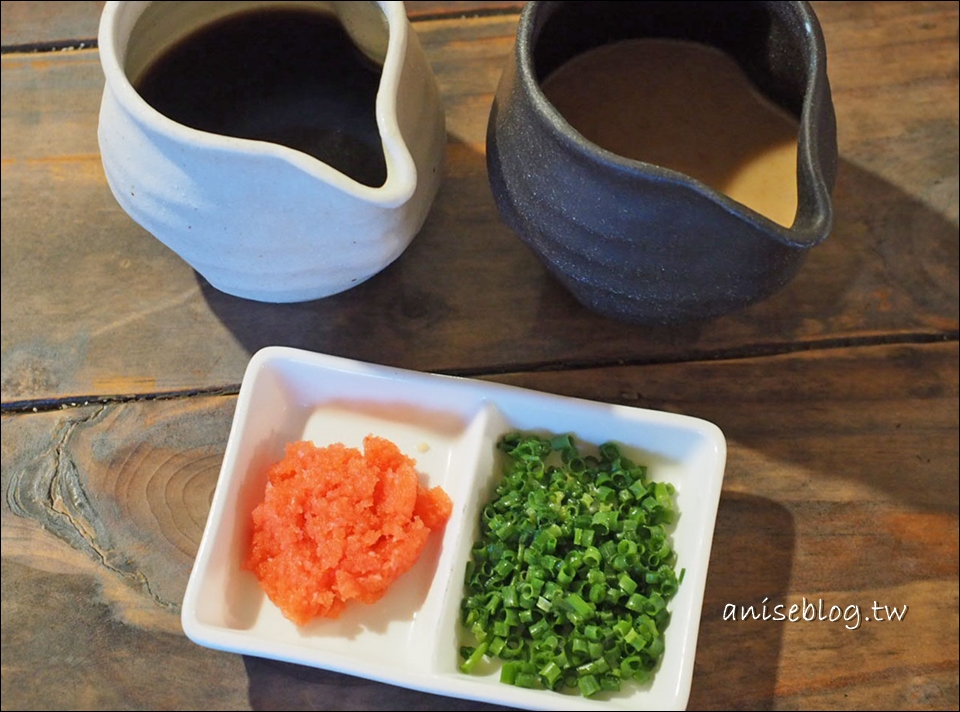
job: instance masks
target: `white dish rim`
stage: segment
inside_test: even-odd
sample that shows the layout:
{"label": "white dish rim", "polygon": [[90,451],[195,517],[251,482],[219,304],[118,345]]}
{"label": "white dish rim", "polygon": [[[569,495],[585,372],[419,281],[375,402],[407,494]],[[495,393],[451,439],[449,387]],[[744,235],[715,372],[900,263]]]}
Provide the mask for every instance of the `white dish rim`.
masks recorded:
{"label": "white dish rim", "polygon": [[[726,460],[726,440],[718,427],[708,421],[685,415],[557,395],[496,382],[401,369],[287,347],[272,346],[261,349],[250,360],[243,379],[219,477],[198,552],[184,596],[180,622],[188,638],[204,647],[325,669],[429,693],[529,709],[553,709],[560,703],[567,709],[685,709],[689,697],[709,558]],[[629,417],[633,422],[691,433],[709,450],[709,469],[696,495],[701,503],[696,524],[697,551],[685,558],[689,563],[681,590],[685,595],[682,611],[672,610],[673,618],[667,632],[681,628],[669,638],[667,655],[671,655],[669,687],[664,688],[662,668],[653,679],[659,690],[656,695],[651,688],[605,700],[590,699],[540,690],[527,690],[460,673],[450,674],[434,670],[410,671],[289,640],[262,640],[247,632],[205,622],[197,613],[201,591],[211,568],[215,535],[223,520],[226,497],[238,467],[240,440],[255,405],[253,401],[257,381],[271,369],[291,365],[314,375],[377,379],[377,387],[395,384],[408,391],[412,388],[440,390],[443,395],[455,393],[470,405],[500,407],[504,402],[550,409],[580,417],[599,417],[604,413],[613,421]],[[438,585],[436,580],[429,584],[431,601],[450,600],[454,593],[434,592]],[[459,581],[449,573],[442,583],[446,587],[462,586],[462,572]],[[449,540],[458,534],[448,526],[443,539],[445,551]],[[449,612],[438,610],[431,615],[449,617]]]}

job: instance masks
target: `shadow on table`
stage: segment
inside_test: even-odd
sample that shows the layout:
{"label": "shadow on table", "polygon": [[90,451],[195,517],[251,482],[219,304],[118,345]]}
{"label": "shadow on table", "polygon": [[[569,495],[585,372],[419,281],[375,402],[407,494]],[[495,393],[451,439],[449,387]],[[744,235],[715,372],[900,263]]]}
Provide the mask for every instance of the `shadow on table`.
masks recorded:
{"label": "shadow on table", "polygon": [[452,134],[447,148],[446,175],[423,228],[399,259],[365,282],[347,291],[311,302],[269,305],[222,294],[197,274],[198,283],[212,311],[251,354],[268,345],[282,345],[402,367],[437,370],[449,364],[482,366],[494,363],[497,351],[492,343],[503,331],[504,309],[517,312],[536,303],[530,297],[539,293],[541,279],[556,293],[563,296],[561,285],[549,283],[533,257],[497,216],[486,178],[484,156]]}
{"label": "shadow on table", "polygon": [[[787,599],[795,540],[792,517],[786,509],[767,499],[735,493],[724,493],[718,517],[703,609],[695,672],[689,707],[693,709],[735,709],[746,706],[756,709],[772,708],[785,621],[741,619],[742,606],[753,606],[762,617],[762,599],[767,596],[770,613],[776,604],[793,604]],[[246,656],[244,660],[249,682],[249,698],[252,709],[402,710],[491,710],[507,708],[428,694],[328,671]],[[723,620],[727,605],[736,606],[736,619]]]}
{"label": "shadow on table", "polygon": [[[725,491],[722,496],[715,531],[703,608],[689,709],[773,709],[774,700],[785,622],[774,619],[774,605],[783,604],[786,611],[795,602],[788,597],[796,535],[792,514],[774,501],[750,495]],[[744,609],[753,606],[752,612]]]}
{"label": "shadow on table", "polygon": [[483,153],[452,135],[447,150],[447,174],[424,228],[398,260],[366,282],[341,294],[307,303],[278,305],[253,302],[221,294],[198,276],[204,296],[211,309],[250,354],[267,345],[284,345],[415,369],[475,372],[533,368],[546,364],[674,361],[717,357],[722,353],[758,354],[812,340],[862,338],[885,333],[937,332],[956,328],[958,317],[958,247],[955,224],[926,204],[883,179],[841,159],[835,196],[835,225],[830,237],[810,251],[796,278],[779,293],[747,309],[712,321],[671,327],[630,326],[596,315],[577,303],[544,269],[522,242],[499,219],[490,192]]}
{"label": "shadow on table", "polygon": [[[329,671],[252,657],[245,656],[244,661],[249,682],[249,699],[252,710],[441,710],[445,711],[472,710],[503,710],[508,708],[425,693]],[[397,651],[397,655],[403,655],[403,651]]]}
{"label": "shadow on table", "polygon": [[[730,402],[707,403],[700,384],[664,383],[653,402],[644,396],[627,404],[673,410],[692,402],[708,406],[700,415],[722,426],[741,421],[733,436],[755,440],[749,429],[759,425],[756,408],[770,409],[779,421],[793,414],[777,402],[769,402],[783,387],[772,381],[757,383],[753,357],[804,350],[821,343],[823,355],[840,354],[844,344],[884,344],[891,335],[925,341],[941,335],[955,340],[960,310],[957,227],[948,217],[889,182],[843,159],[834,193],[835,225],[831,235],[811,252],[796,278],[777,295],[741,312],[708,322],[671,327],[630,326],[601,317],[581,306],[547,274],[523,243],[498,219],[487,180],[483,154],[469,143],[450,135],[445,182],[421,233],[394,264],[359,287],[323,300],[289,305],[261,304],[224,295],[199,278],[209,307],[250,354],[267,345],[284,345],[405,368],[472,375],[525,374],[517,385],[533,385],[584,398],[612,398],[597,392],[597,379],[567,377],[570,368],[716,361],[743,370],[742,384],[755,390],[755,403],[743,398],[739,385]],[[794,385],[798,405],[843,406],[837,389],[843,389],[845,400],[881,401],[862,373],[869,350],[861,350],[861,357],[831,360],[832,370],[821,372],[815,365],[792,362],[789,367],[805,371]],[[910,478],[878,478],[870,468],[844,468],[851,477],[923,506],[934,500],[956,503],[956,482],[934,482],[932,492]],[[923,370],[924,382],[899,397],[901,406],[949,387],[943,376]],[[811,454],[763,437],[752,445],[776,460],[796,461]],[[889,359],[890,371],[871,365],[881,377],[896,377],[911,368],[912,352],[905,348],[899,364]],[[677,393],[692,388],[687,401]],[[795,417],[813,417],[806,410]]]}

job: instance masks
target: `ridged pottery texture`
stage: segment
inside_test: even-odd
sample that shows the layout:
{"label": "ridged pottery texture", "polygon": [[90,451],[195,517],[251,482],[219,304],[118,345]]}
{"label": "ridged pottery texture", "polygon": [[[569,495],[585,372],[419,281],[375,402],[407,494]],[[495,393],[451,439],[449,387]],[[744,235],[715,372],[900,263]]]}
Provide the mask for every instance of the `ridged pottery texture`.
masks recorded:
{"label": "ridged pottery texture", "polygon": [[217,289],[236,296],[267,302],[296,302],[324,297],[351,288],[381,271],[403,252],[422,225],[438,189],[445,138],[444,119],[433,74],[400,2],[364,3],[309,3],[334,14],[363,55],[383,64],[375,100],[375,116],[386,164],[386,180],[379,186],[366,185],[307,154],[283,145],[201,131],[181,124],[156,111],[134,88],[138,74],[164,49],[193,30],[242,9],[271,3],[205,2],[107,2],[99,30],[100,57],[106,80],[99,123],[99,141],[106,178],[120,206],[137,222],[185,260]]}
{"label": "ridged pottery texture", "polygon": [[[824,41],[814,12],[806,2],[529,2],[521,15],[515,46],[498,86],[488,125],[487,154],[490,183],[500,214],[568,290],[586,307],[615,319],[644,324],[671,324],[718,317],[769,297],[795,276],[808,250],[828,236],[832,221],[831,194],[837,170],[836,124],[827,76]],[[611,153],[588,141],[569,124],[546,97],[540,85],[567,60],[609,42],[638,38],[667,38],[698,42],[724,51],[737,62],[760,92],[800,121],[797,148],[797,212],[792,226],[784,227],[683,173]]]}

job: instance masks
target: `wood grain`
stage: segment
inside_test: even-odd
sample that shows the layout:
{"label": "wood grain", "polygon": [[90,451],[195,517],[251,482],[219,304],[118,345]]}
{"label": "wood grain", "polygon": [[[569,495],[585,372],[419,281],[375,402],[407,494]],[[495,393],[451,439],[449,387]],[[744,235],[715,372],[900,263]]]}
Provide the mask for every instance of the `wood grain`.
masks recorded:
{"label": "wood grain", "polygon": [[[685,413],[713,420],[725,431],[729,453],[705,597],[690,708],[739,709],[829,707],[947,709],[957,704],[958,448],[958,345],[883,346],[750,359],[500,375],[493,380],[561,394]],[[296,666],[212,652],[186,642],[179,634],[179,607],[215,483],[235,398],[202,397],[78,408],[3,418],[4,650],[17,650],[15,658],[4,656],[4,706],[19,707],[35,697],[55,707],[71,706],[79,689],[86,707],[147,707],[167,699],[173,707],[449,709],[450,701]],[[723,620],[728,605],[761,607],[766,597],[771,616],[775,605],[859,606],[861,619],[832,621]],[[903,621],[866,621],[873,603],[907,610]],[[142,661],[161,657],[168,663],[149,671]],[[163,697],[173,675],[178,681],[176,697]],[[45,671],[39,675],[17,675],[27,669]],[[70,651],[64,660],[51,651]]]}
{"label": "wood grain", "polygon": [[[5,51],[12,48],[40,51],[51,47],[78,46],[82,43],[88,46],[96,40],[101,12],[105,3],[101,0],[66,1],[62,0],[46,0],[42,4],[27,0],[5,0],[0,7],[1,26],[0,40]],[[501,14],[519,11],[524,2],[504,0],[495,2],[477,2],[409,1],[405,3],[408,16],[413,20],[430,18],[475,16],[481,14]]]}
{"label": "wood grain", "polygon": [[[428,371],[475,373],[576,364],[661,361],[784,350],[855,340],[957,337],[958,320],[956,3],[867,6],[856,13],[844,3],[820,5],[840,126],[841,163],[833,234],[813,251],[794,282],[766,302],[713,322],[664,329],[626,326],[595,315],[576,304],[500,221],[490,195],[484,164],[484,131],[493,91],[513,41],[515,14],[422,21],[415,24],[437,76],[447,114],[449,136],[444,183],[424,230],[397,263],[364,285],[325,300],[297,305],[264,305],[220,294],[119,210],[104,182],[95,138],[101,79],[96,50],[3,57],[2,163],[3,229],[2,399],[3,403],[235,387],[251,354],[263,346],[279,344]],[[911,47],[904,37],[921,46],[898,63],[893,83],[887,54]]]}
{"label": "wood grain", "polygon": [[[239,382],[251,354],[265,345],[287,345],[419,370],[471,375],[552,393],[688,414],[718,423],[728,439],[728,459],[705,596],[690,707],[694,709],[957,709],[960,704],[958,518],[960,454],[958,183],[958,2],[814,2],[827,42],[841,153],[834,230],[783,292],[736,315],[676,328],[642,328],[611,322],[580,308],[550,277],[497,216],[486,179],[484,137],[493,91],[512,47],[520,2],[406,3],[440,86],[449,128],[444,182],[426,226],[402,258],[364,286],[319,302],[283,306],[252,303],[221,295],[119,210],[104,181],[96,135],[102,80],[97,52],[69,41],[94,38],[102,2],[2,2],[0,297],[2,507],[2,709],[494,709],[323,671],[205,649],[184,637],[178,616],[229,433]],[[742,619],[745,606],[761,612],[815,603],[859,610],[860,622]],[[908,610],[902,621],[866,621],[874,603]]]}
{"label": "wood grain", "polygon": [[41,3],[18,0],[0,2],[0,38],[3,48],[40,48],[53,44],[59,45],[70,44],[78,40],[85,41],[95,40],[101,11],[105,3],[100,0],[69,1],[65,0],[51,0]]}

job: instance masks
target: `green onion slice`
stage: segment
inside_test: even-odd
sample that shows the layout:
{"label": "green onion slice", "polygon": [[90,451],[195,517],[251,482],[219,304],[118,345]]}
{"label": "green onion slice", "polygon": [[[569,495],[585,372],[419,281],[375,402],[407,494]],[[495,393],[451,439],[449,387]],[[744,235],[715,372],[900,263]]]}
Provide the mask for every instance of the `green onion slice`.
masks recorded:
{"label": "green onion slice", "polygon": [[599,446],[595,454],[582,454],[571,434],[548,437],[516,432],[503,436],[497,446],[506,456],[505,472],[490,501],[482,509],[479,534],[467,566],[461,610],[464,644],[460,651],[462,672],[471,673],[483,659],[501,659],[501,682],[530,688],[573,691],[589,697],[620,690],[623,682],[643,683],[653,674],[664,652],[663,634],[670,619],[667,604],[681,585],[675,569],[677,558],[668,532],[677,516],[673,484],[649,481],[646,467],[631,462],[612,441]]}

